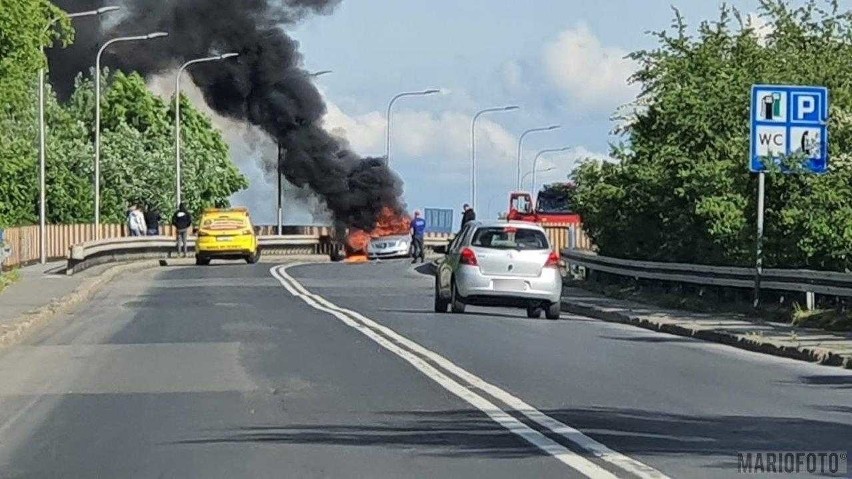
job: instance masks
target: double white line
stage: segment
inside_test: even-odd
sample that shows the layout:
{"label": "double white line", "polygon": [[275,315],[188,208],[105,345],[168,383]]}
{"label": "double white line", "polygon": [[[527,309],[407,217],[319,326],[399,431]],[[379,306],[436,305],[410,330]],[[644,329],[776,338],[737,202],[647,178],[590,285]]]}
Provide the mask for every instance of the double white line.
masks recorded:
{"label": "double white line", "polygon": [[[339,307],[322,297],[309,291],[287,273],[287,269],[299,264],[272,267],[270,273],[293,295],[300,298],[313,308],[332,315],[406,361],[422,373],[461,399],[480,410],[494,421],[575,470],[590,478],[610,478],[623,477],[625,471],[633,476],[645,479],[669,479],[664,474],[643,463],[619,453],[583,434],[579,431],[541,412],[510,393],[483,380],[436,353],[355,311]],[[507,411],[522,415],[549,433],[563,438],[585,452],[581,455],[571,450],[511,415]],[[474,391],[474,389],[484,392],[505,405],[502,409],[492,401]],[[617,469],[616,474],[599,464],[604,463]],[[583,456],[593,456],[598,462],[592,461]]]}

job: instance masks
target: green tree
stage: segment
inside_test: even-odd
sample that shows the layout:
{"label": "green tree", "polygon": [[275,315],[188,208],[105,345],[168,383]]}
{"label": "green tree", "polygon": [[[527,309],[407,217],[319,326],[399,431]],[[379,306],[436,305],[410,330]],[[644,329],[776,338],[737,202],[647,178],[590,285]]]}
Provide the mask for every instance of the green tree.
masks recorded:
{"label": "green tree", "polygon": [[831,173],[822,175],[768,173],[767,178],[766,230],[766,265],[841,269],[849,268],[852,248],[852,68],[852,13],[840,9],[837,1],[812,0],[795,9],[780,0],[761,0],[759,12],[770,33],[763,37],[737,10],[722,6],[718,20],[701,22],[694,35],[677,11],[671,30],[655,33],[659,47],[631,54],[641,67],[632,79],[644,87],[634,106],[637,114],[619,129],[628,141],[612,149],[616,163],[586,163],[575,171],[578,207],[590,236],[603,254],[634,258],[719,264],[749,264],[754,260],[756,179],[746,171],[749,146],[749,102],[751,85],[761,83],[824,85],[831,90]]}
{"label": "green tree", "polygon": [[38,69],[47,64],[42,49],[56,41],[66,44],[72,40],[73,34],[68,17],[48,0],[0,0],[0,67],[0,103],[5,113],[14,115],[22,103],[29,103],[34,93],[32,86]]}
{"label": "green tree", "polygon": [[37,180],[35,176],[37,156],[36,143],[36,124],[37,70],[46,64],[42,49],[55,41],[66,44],[72,37],[69,19],[57,8],[46,0],[0,0],[0,78],[0,170],[0,226],[33,222],[37,215],[37,207],[33,201],[36,197]]}
{"label": "green tree", "polygon": [[[101,135],[101,215],[104,222],[123,222],[127,201],[140,202],[157,207],[164,213],[171,211],[175,205],[174,116],[172,102],[167,103],[148,90],[142,77],[135,73],[111,72],[105,71],[103,75]],[[228,206],[228,197],[248,185],[246,178],[240,173],[230,159],[227,145],[209,119],[197,111],[186,98],[182,98],[181,109],[182,143],[182,192],[183,200],[195,213],[208,206]],[[93,120],[93,82],[87,79],[78,78],[75,91],[68,103],[70,113],[76,124],[91,124]],[[73,217],[73,221],[91,221],[93,213],[88,200],[79,202],[83,208]],[[89,178],[93,175],[92,167],[83,168]],[[93,141],[93,132],[88,132],[89,142]]]}

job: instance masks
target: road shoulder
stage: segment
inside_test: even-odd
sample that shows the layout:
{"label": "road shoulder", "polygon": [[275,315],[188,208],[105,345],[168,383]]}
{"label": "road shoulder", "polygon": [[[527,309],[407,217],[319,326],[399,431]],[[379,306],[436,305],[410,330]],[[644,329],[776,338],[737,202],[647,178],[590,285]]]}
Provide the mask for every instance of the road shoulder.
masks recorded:
{"label": "road shoulder", "polygon": [[116,263],[95,267],[83,274],[68,276],[55,272],[55,265],[39,265],[21,269],[21,277],[19,281],[0,294],[0,348],[17,343],[61,313],[65,313],[87,300],[101,288],[120,275],[158,266],[158,261],[139,261],[141,262]]}
{"label": "road shoulder", "polygon": [[567,287],[563,290],[562,311],[590,317],[605,321],[632,325],[651,330],[720,343],[751,351],[826,365],[844,367],[852,370],[852,334],[834,333],[811,329],[794,327],[776,323],[752,321],[746,318],[732,315],[696,313],[669,309],[611,298],[579,288]]}

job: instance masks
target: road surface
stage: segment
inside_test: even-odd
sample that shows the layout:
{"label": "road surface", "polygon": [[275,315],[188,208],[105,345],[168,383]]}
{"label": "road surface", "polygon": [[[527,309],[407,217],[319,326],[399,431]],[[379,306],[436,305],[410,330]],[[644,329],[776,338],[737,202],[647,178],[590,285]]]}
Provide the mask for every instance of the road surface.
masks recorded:
{"label": "road surface", "polygon": [[519,477],[731,477],[736,474],[738,450],[846,450],[852,442],[852,372],[750,353],[723,346],[577,317],[561,321],[529,320],[522,311],[472,307],[467,315],[432,314],[432,280],[403,261],[361,265],[321,264],[281,267],[272,264],[158,268],[117,280],[76,312],[58,319],[26,343],[0,352],[0,478],[34,477],[109,478],[448,477],[514,478]]}

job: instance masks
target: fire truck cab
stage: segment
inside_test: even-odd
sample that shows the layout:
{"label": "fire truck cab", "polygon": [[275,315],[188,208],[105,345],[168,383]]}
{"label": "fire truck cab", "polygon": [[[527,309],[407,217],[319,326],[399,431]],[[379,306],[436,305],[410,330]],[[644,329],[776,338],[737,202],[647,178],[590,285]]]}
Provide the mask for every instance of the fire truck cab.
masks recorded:
{"label": "fire truck cab", "polygon": [[568,198],[562,195],[554,194],[549,194],[544,191],[539,192],[534,203],[531,194],[527,192],[515,191],[510,193],[509,204],[508,220],[521,221],[544,224],[578,224],[582,221],[579,215],[573,212]]}

